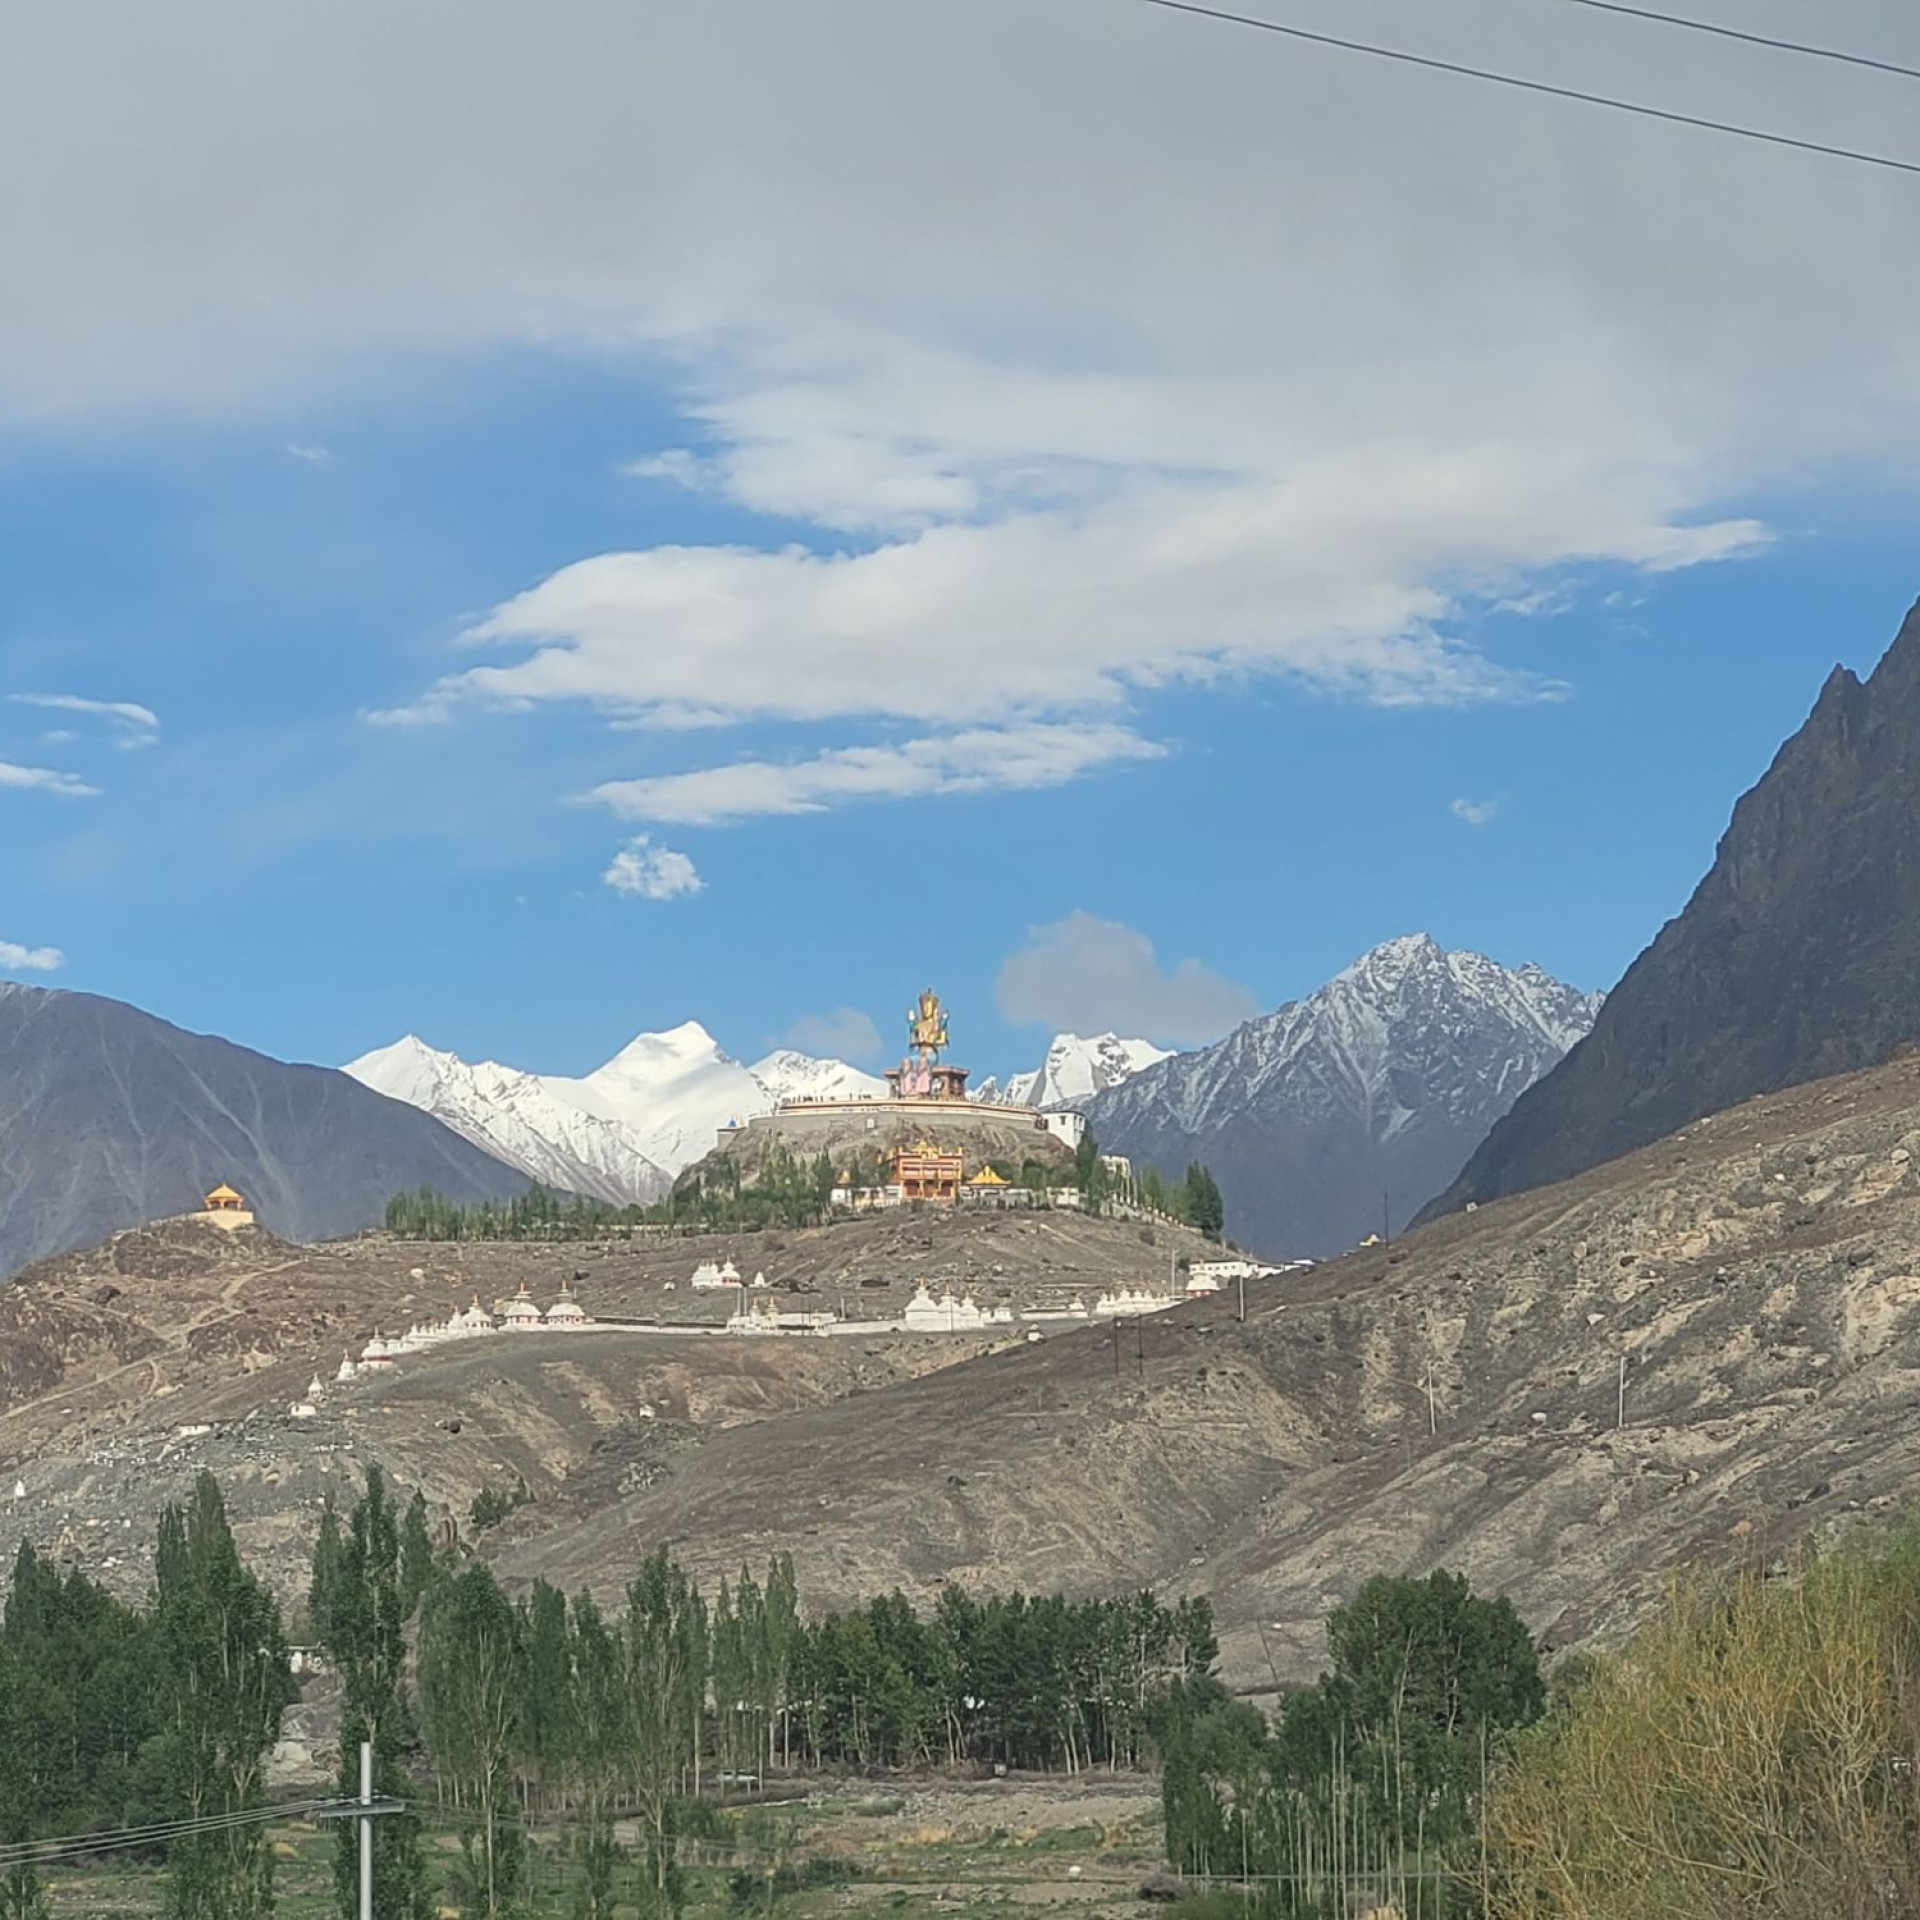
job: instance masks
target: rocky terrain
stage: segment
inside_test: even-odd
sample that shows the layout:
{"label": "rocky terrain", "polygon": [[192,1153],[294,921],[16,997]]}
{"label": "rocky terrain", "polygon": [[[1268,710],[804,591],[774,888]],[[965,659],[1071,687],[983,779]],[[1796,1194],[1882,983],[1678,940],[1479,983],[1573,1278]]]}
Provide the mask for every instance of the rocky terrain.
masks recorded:
{"label": "rocky terrain", "polygon": [[1566,1177],[1761,1092],[1876,1063],[1920,1035],[1920,606],[1916,606],[1867,682],[1836,666],[1803,728],[1784,744],[1766,774],[1737,804],[1713,865],[1678,918],[1668,922],[1607,999],[1589,1038],[1515,1104],[1433,1208],[1436,1213]]}
{"label": "rocky terrain", "polygon": [[1244,1326],[1230,1298],[1183,1308],[1128,1329],[1075,1333],[716,1438],[586,1525],[549,1529],[514,1543],[504,1562],[517,1575],[600,1582],[658,1539],[708,1573],[783,1546],[795,1551],[805,1592],[830,1601],[893,1586],[925,1595],[943,1580],[1084,1592],[1142,1584],[1210,1592],[1223,1620],[1227,1672],[1251,1690],[1310,1676],[1321,1659],[1322,1616],[1372,1572],[1460,1567],[1484,1590],[1507,1593],[1555,1651],[1619,1635],[1674,1566],[1782,1551],[1798,1534],[1904,1501],[1920,1462],[1920,1060],[1906,1057],[1882,1069],[1758,1101],[1566,1184],[1443,1221],[1395,1244],[1251,1290]]}
{"label": "rocky terrain", "polygon": [[264,1223],[294,1239],[319,1239],[376,1223],[394,1190],[429,1185],[457,1200],[502,1197],[525,1190],[525,1177],[410,1107],[382,1097],[339,1071],[280,1062],[214,1037],[190,1034],[131,1006],[98,996],[0,983],[0,1278],[40,1255],[93,1244],[113,1230],[193,1207],[222,1180],[240,1187]]}
{"label": "rocky terrain", "polygon": [[683,1181],[705,1180],[724,1170],[750,1185],[762,1177],[772,1159],[783,1153],[805,1164],[824,1152],[837,1172],[857,1160],[871,1177],[877,1163],[898,1148],[911,1148],[924,1141],[944,1150],[961,1152],[969,1175],[990,1159],[1016,1169],[1028,1159],[1065,1166],[1073,1154],[1044,1124],[1034,1109],[968,1100],[906,1107],[889,1102],[799,1108],[762,1116],[739,1129],[682,1175]]}
{"label": "rocky terrain", "polygon": [[1510,969],[1479,954],[1443,951],[1428,935],[1385,941],[1312,995],[1244,1024],[1212,1047],[1151,1063],[1085,1104],[1101,1146],[1177,1177],[1194,1158],[1205,1162],[1219,1180],[1235,1235],[1275,1257],[1318,1257],[1346,1250],[1385,1225],[1396,1231],[1449,1181],[1520,1092],[1556,1064],[1590,1027],[1600,1002],[1529,965]]}
{"label": "rocky terrain", "polygon": [[[589,1518],[665,1471],[667,1461],[737,1421],[765,1419],[861,1393],[1008,1343],[1018,1335],[763,1340],[728,1337],[718,1330],[740,1296],[689,1290],[694,1265],[733,1257],[748,1277],[763,1268],[788,1305],[839,1306],[849,1318],[896,1316],[920,1278],[996,1303],[1049,1306],[1112,1284],[1164,1284],[1172,1257],[1204,1251],[1199,1240],[1058,1214],[894,1214],[825,1229],[730,1237],[657,1233],[616,1244],[477,1246],[396,1242],[380,1235],[299,1248],[258,1229],[229,1234],[191,1217],[115,1235],[100,1247],[38,1263],[0,1294],[0,1547],[25,1535],[139,1591],[150,1567],[153,1515],[205,1465],[221,1476],[243,1543],[293,1602],[302,1594],[319,1504],[377,1458],[407,1487],[423,1487],[439,1518],[462,1522],[476,1492],[525,1480],[536,1501],[487,1544]],[[489,1304],[525,1282],[544,1305],[574,1276],[577,1295],[596,1316],[630,1323],[620,1332],[481,1340],[408,1357],[388,1375],[334,1385],[338,1361],[376,1332],[444,1318],[477,1294]],[[323,1380],[312,1418],[294,1417],[316,1371]]]}
{"label": "rocky terrain", "polygon": [[[897,1302],[920,1272],[1039,1301],[1110,1278],[1153,1279],[1184,1246],[1074,1215],[896,1215],[749,1242],[661,1239],[602,1249],[405,1246],[373,1238],[304,1250],[179,1222],[36,1268],[0,1300],[0,1497],[16,1530],[139,1570],[153,1511],[204,1460],[233,1485],[243,1538],[295,1592],[319,1499],[370,1456],[459,1516],[479,1487],[525,1477],[535,1502],[477,1542],[514,1582],[540,1575],[610,1593],[661,1542],[707,1578],[788,1549],[815,1605],[898,1588],[925,1598],[944,1581],[1083,1593],[1147,1585],[1214,1597],[1230,1679],[1258,1691],[1317,1669],[1324,1613],[1372,1572],[1452,1566],[1511,1598],[1554,1651],[1619,1636],[1674,1566],[1783,1552],[1802,1533],[1887,1511],[1907,1497],[1920,1463],[1920,1055],[1763,1098],[1563,1184],[1465,1212],[1315,1270],[1249,1284],[1244,1324],[1231,1293],[1132,1324],[978,1343],[889,1337],[757,1342],[673,1330],[731,1304],[684,1288],[693,1260],[724,1255],[815,1291]],[[325,1397],[314,1421],[288,1417],[312,1369],[367,1333],[528,1281],[540,1297],[574,1271],[590,1308],[663,1324],[548,1345],[543,1335],[450,1348]]]}

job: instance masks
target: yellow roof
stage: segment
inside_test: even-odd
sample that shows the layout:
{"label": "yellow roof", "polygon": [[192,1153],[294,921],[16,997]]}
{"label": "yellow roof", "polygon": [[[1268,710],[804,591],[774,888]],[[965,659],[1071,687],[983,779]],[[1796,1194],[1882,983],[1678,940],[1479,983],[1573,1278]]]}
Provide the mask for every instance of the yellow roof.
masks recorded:
{"label": "yellow roof", "polygon": [[223,1183],[211,1191],[206,1197],[209,1202],[220,1200],[228,1200],[239,1201],[244,1197],[230,1186]]}
{"label": "yellow roof", "polygon": [[990,1166],[985,1166],[967,1182],[972,1186],[988,1186],[1003,1187],[1011,1184]]}

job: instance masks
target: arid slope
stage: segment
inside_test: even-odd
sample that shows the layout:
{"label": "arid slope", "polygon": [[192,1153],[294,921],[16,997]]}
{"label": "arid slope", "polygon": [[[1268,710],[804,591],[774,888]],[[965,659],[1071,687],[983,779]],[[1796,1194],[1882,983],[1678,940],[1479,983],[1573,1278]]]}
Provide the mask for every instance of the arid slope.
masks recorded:
{"label": "arid slope", "polygon": [[520,1538],[503,1556],[509,1572],[609,1585],[643,1548],[663,1540],[708,1573],[790,1546],[806,1592],[827,1601],[897,1585],[924,1593],[943,1579],[1083,1592],[1143,1585],[1211,1592],[1224,1624],[1229,1672],[1249,1688],[1311,1674],[1320,1659],[1322,1615],[1370,1573],[1451,1565],[1512,1598],[1552,1647],[1617,1635],[1675,1564],[1780,1548],[1804,1529],[1904,1499],[1920,1454],[1920,1060],[1890,1066],[1764,1098],[1571,1182],[1436,1223],[1404,1240],[1259,1289],[1241,1326],[1230,1299],[1181,1309],[1123,1332],[1080,1331],[716,1437],[592,1520]]}

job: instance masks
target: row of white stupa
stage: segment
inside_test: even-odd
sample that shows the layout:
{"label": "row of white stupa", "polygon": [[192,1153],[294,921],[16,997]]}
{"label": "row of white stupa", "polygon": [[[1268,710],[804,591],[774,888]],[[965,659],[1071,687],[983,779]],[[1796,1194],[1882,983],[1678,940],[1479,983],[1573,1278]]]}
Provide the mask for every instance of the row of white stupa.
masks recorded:
{"label": "row of white stupa", "polygon": [[[690,1277],[689,1286],[695,1290],[709,1290],[725,1288],[740,1288],[747,1284],[730,1257],[722,1264],[706,1261],[697,1266]],[[751,1283],[752,1289],[763,1290],[769,1286],[763,1271],[756,1273]]]}
{"label": "row of white stupa", "polygon": [[353,1379],[362,1369],[381,1369],[406,1356],[454,1341],[503,1333],[595,1332],[606,1330],[606,1325],[591,1317],[572,1294],[570,1284],[563,1281],[559,1298],[543,1312],[522,1281],[515,1296],[495,1303],[494,1313],[482,1307],[476,1294],[467,1310],[455,1310],[445,1322],[417,1323],[404,1335],[390,1337],[377,1333],[363,1347],[357,1365],[351,1356],[344,1356],[335,1377],[339,1382]]}
{"label": "row of white stupa", "polygon": [[[968,1291],[957,1296],[945,1288],[937,1298],[925,1280],[920,1281],[897,1326],[910,1333],[990,1332],[1023,1321],[1063,1321],[1134,1316],[1158,1312],[1178,1304],[1176,1297],[1127,1287],[1101,1294],[1090,1309],[1077,1295],[1064,1309],[1031,1309],[1018,1315],[1007,1305],[981,1306]],[[770,1301],[757,1301],[735,1312],[727,1323],[727,1332],[739,1334],[829,1333],[841,1322],[833,1312],[789,1312],[777,1310]]]}

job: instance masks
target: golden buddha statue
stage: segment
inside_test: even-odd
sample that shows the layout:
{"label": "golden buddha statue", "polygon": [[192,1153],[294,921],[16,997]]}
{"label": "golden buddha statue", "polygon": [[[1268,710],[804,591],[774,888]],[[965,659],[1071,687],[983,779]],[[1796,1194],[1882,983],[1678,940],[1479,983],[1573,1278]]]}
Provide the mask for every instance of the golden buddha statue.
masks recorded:
{"label": "golden buddha statue", "polygon": [[916,1009],[908,1013],[910,1042],[914,1050],[930,1058],[948,1045],[948,1031],[946,1015],[936,992],[929,986],[919,997]]}

